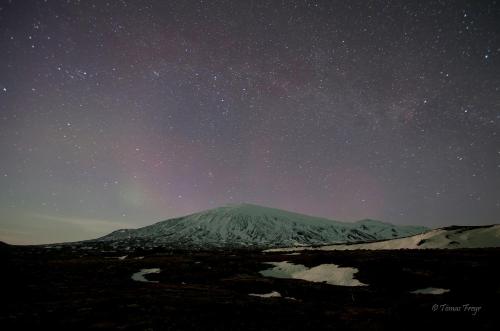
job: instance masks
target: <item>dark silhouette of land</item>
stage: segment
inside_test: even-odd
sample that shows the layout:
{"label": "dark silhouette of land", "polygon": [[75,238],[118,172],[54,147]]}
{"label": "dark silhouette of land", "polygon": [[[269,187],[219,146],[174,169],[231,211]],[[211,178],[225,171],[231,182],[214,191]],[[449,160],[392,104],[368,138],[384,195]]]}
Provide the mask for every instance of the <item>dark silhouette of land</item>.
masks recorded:
{"label": "dark silhouette of land", "polygon": [[[419,330],[443,328],[447,330],[470,329],[497,329],[499,322],[500,300],[500,249],[365,251],[302,252],[298,255],[239,250],[211,251],[177,251],[156,249],[148,251],[110,251],[103,247],[97,250],[72,249],[69,245],[50,249],[40,246],[18,246],[0,245],[0,255],[3,266],[0,280],[3,306],[0,311],[0,324],[3,330],[38,329],[151,330],[324,330],[357,329],[365,330],[410,329]],[[344,287],[293,279],[265,278],[258,272],[270,267],[264,262],[287,261],[312,267],[324,263],[359,268],[356,278],[370,286],[356,287]],[[161,273],[147,275],[148,279],[159,283],[145,283],[132,280],[130,275],[144,268],[161,268]],[[440,295],[412,294],[414,290],[428,287],[446,288],[451,291]],[[280,292],[282,298],[261,298],[248,295],[252,293],[267,293],[273,291]],[[464,305],[481,307],[477,313],[464,309]],[[449,307],[462,307],[460,311],[450,311]]]}

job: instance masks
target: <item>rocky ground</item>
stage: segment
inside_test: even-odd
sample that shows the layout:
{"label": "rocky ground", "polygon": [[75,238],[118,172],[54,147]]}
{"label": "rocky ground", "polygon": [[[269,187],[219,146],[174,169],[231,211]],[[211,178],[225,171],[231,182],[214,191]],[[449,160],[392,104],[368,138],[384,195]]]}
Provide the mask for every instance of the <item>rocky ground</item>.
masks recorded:
{"label": "rocky ground", "polygon": [[[1,330],[80,329],[157,330],[340,330],[345,329],[376,330],[398,329],[411,330],[438,329],[448,330],[471,329],[498,329],[500,306],[500,249],[371,251],[302,252],[298,255],[252,251],[201,251],[193,252],[152,250],[148,251],[108,251],[103,248],[90,250],[34,246],[26,247],[0,245],[0,252],[2,264],[0,326]],[[270,267],[265,262],[287,261],[312,267],[325,263],[358,268],[357,279],[370,286],[354,287],[337,286],[294,279],[265,278],[258,272]],[[158,283],[136,282],[130,276],[144,268],[161,268],[161,273],[145,276]],[[414,290],[428,287],[446,288],[451,291],[440,295],[409,293]],[[263,298],[248,295],[252,293],[267,293],[274,291],[281,293],[281,298]]]}

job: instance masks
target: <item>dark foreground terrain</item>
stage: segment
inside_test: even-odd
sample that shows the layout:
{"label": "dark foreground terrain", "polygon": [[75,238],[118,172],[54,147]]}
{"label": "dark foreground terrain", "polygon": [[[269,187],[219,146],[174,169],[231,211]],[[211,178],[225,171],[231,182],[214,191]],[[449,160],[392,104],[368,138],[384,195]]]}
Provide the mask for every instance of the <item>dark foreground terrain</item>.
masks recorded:
{"label": "dark foreground terrain", "polygon": [[[393,329],[406,330],[442,329],[447,330],[497,330],[500,322],[500,249],[400,251],[367,251],[303,252],[299,256],[255,251],[207,252],[146,251],[124,252],[63,248],[21,247],[1,245],[0,250],[2,267],[0,283],[1,289],[0,330],[69,330],[90,329],[139,330],[340,330],[344,329],[381,330]],[[331,263],[360,269],[355,278],[369,285],[364,287],[342,287],[300,280],[264,278],[258,272],[270,267],[263,262],[288,261],[312,267],[324,263]],[[150,280],[156,280],[160,283],[133,282],[131,275],[143,268],[160,268],[162,273],[145,276]],[[409,291],[428,287],[450,288],[450,292],[440,295],[413,294]],[[249,293],[265,293],[279,291],[284,298],[264,298],[249,296]],[[464,305],[481,308],[475,314]],[[116,257],[127,255],[122,261]]]}

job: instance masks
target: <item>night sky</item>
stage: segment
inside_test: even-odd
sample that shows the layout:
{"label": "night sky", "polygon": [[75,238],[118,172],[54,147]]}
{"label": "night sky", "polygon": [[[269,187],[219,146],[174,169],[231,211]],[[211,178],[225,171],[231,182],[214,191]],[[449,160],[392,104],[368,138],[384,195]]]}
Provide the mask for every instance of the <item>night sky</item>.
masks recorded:
{"label": "night sky", "polygon": [[124,1],[0,1],[0,239],[12,243],[40,243],[94,238],[118,228],[143,226],[161,220],[231,203],[249,202],[345,221],[372,218],[399,224],[415,224],[433,227],[455,224],[484,224],[500,222],[500,3],[491,1]]}

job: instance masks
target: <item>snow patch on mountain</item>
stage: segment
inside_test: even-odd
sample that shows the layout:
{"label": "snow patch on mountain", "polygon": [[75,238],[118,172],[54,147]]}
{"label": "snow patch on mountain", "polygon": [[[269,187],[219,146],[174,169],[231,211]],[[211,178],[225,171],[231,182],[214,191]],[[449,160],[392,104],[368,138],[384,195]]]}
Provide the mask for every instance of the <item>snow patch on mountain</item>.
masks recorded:
{"label": "snow patch on mountain", "polygon": [[404,238],[366,243],[358,244],[345,244],[316,247],[297,247],[267,250],[275,252],[280,251],[285,252],[307,250],[355,250],[362,249],[371,250],[414,249],[442,249],[465,248],[475,248],[500,247],[500,225],[492,225],[488,226],[454,226],[428,231],[428,232]]}

